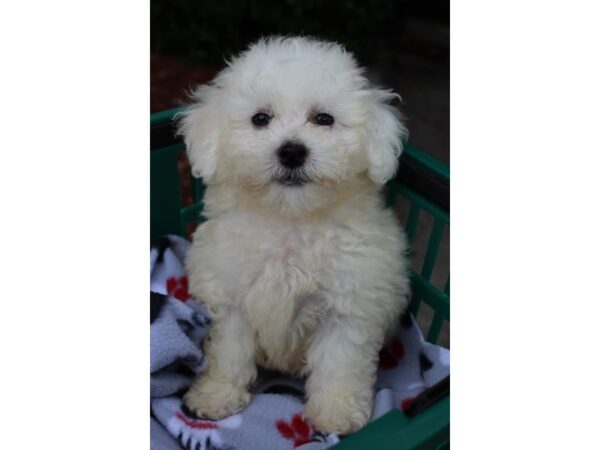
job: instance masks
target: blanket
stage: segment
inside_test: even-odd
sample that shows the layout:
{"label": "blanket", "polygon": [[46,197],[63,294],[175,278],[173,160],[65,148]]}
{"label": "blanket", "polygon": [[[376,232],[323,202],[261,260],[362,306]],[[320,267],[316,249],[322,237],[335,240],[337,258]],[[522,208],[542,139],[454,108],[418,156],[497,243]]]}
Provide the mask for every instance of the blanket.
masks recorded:
{"label": "blanket", "polygon": [[[194,377],[206,368],[206,359],[202,351],[202,342],[211,324],[207,310],[190,296],[183,263],[190,242],[178,236],[165,236],[151,244],[151,374],[151,449],[166,450],[184,448],[190,450],[274,450],[300,448],[304,450],[326,449],[339,442],[340,436],[320,434],[302,415],[304,404],[304,381],[260,368],[256,383],[252,385],[253,398],[249,405],[240,412],[222,420],[214,421],[200,419],[185,407],[181,399]],[[446,378],[449,373],[449,350],[426,342],[413,317],[408,314],[402,318],[396,335],[381,350],[372,421],[395,408],[405,411],[418,394]]]}

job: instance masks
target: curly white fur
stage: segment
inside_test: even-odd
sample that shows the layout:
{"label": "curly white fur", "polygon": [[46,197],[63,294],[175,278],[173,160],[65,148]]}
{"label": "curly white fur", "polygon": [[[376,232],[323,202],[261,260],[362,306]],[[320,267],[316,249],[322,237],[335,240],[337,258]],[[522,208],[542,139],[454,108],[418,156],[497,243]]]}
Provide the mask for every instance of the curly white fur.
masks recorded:
{"label": "curly white fur", "polygon": [[[380,187],[395,174],[406,131],[396,110],[387,104],[396,94],[370,86],[353,57],[340,46],[301,37],[263,39],[229,63],[210,85],[200,87],[193,95],[195,102],[180,116],[180,132],[185,138],[193,172],[207,183],[204,213],[208,220],[197,229],[187,260],[192,295],[206,303],[215,321],[204,349],[209,359],[207,372],[197,380],[185,397],[185,403],[199,415],[217,420],[239,410],[251,399],[247,388],[256,375],[256,364],[308,377],[306,414],[322,432],[348,433],[364,425],[370,417],[379,348],[407,305],[409,286],[405,256],[405,238],[393,214],[383,208]],[[302,142],[310,152],[304,165],[298,169],[307,182],[297,187],[278,182],[286,172],[277,159],[277,149],[286,141]],[[335,121],[331,126],[317,126],[308,119],[318,111],[332,115]],[[273,117],[267,127],[256,128],[250,118],[261,110]]]}

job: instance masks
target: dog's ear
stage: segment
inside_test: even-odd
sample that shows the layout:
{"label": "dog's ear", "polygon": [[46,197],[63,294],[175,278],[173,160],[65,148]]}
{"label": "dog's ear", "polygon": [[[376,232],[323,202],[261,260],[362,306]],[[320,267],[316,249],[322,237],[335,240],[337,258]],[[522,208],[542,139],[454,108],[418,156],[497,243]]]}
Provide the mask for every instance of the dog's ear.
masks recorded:
{"label": "dog's ear", "polygon": [[400,112],[394,107],[390,105],[391,101],[400,97],[389,90],[373,89],[369,91],[368,117],[366,126],[368,159],[369,165],[368,174],[372,181],[381,186],[394,176],[398,167],[398,160],[403,148],[403,142],[408,136],[408,131],[403,123]]}
{"label": "dog's ear", "polygon": [[202,85],[192,95],[192,99],[196,102],[177,115],[178,129],[177,134],[182,135],[185,143],[192,173],[196,177],[202,177],[205,183],[210,183],[216,175],[217,163],[217,152],[223,128],[223,114],[221,110],[221,89],[215,86]]}

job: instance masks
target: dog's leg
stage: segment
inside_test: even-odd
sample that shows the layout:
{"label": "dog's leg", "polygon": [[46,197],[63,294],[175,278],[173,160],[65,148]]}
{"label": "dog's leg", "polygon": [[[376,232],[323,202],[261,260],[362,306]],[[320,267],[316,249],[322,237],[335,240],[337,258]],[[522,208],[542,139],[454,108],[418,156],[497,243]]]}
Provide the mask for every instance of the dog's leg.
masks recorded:
{"label": "dog's leg", "polygon": [[208,358],[207,371],[194,380],[193,385],[184,397],[184,403],[201,418],[220,419],[228,416],[242,409],[250,400],[248,386],[256,376],[256,368],[254,360],[254,339],[249,325],[238,310],[232,308],[213,322],[213,326],[203,348]]}
{"label": "dog's leg", "polygon": [[329,320],[329,322],[318,331],[308,356],[308,367],[310,374],[306,386],[308,398],[305,413],[319,431],[329,433],[348,434],[364,426],[371,416],[373,401],[373,388],[376,376],[379,349],[382,345],[383,335],[355,318],[338,316]]}

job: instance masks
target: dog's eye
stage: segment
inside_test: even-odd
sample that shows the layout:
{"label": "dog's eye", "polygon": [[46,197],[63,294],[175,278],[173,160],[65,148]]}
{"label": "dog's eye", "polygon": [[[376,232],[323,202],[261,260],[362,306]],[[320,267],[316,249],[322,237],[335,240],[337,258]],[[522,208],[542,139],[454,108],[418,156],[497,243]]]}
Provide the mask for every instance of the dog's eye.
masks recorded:
{"label": "dog's eye", "polygon": [[331,126],[334,122],[334,118],[330,115],[326,113],[320,113],[316,115],[315,115],[313,119],[313,123],[320,126]]}
{"label": "dog's eye", "polygon": [[271,119],[271,118],[268,114],[263,112],[259,112],[252,117],[252,122],[255,126],[260,127],[266,127],[269,123]]}

